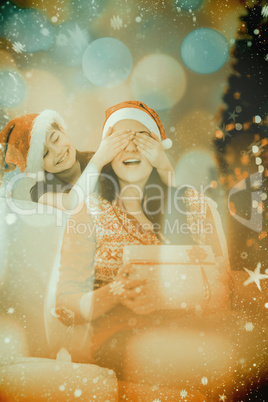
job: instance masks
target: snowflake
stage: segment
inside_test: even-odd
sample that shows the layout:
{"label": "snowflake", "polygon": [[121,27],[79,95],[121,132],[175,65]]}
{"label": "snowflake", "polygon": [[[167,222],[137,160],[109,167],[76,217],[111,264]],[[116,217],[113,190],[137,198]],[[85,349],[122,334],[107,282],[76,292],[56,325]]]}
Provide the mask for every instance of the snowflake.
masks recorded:
{"label": "snowflake", "polygon": [[9,213],[5,218],[6,221],[8,225],[10,225],[14,224],[17,220],[17,216],[15,214],[11,213]]}
{"label": "snowflake", "polygon": [[244,327],[247,332],[252,332],[252,331],[254,328],[254,326],[252,322],[246,322],[245,326]]}
{"label": "snowflake", "polygon": [[76,397],[80,397],[82,394],[82,390],[80,389],[76,389],[74,393],[75,398]]}
{"label": "snowflake", "polygon": [[43,28],[41,31],[41,34],[45,36],[49,36],[50,34],[49,30],[47,28]]}
{"label": "snowflake", "polygon": [[59,34],[58,36],[57,34],[56,40],[56,44],[59,46],[64,46],[68,45],[68,39],[66,35],[64,34]]}
{"label": "snowflake", "polygon": [[110,23],[111,27],[115,30],[120,30],[122,28],[123,24],[123,23],[122,19],[118,16],[112,16],[114,17],[110,19]]}
{"label": "snowflake", "polygon": [[85,30],[81,30],[77,23],[74,30],[67,29],[70,36],[71,45],[72,45],[77,48],[82,50],[86,48],[88,44],[88,38],[87,33]]}
{"label": "snowflake", "polygon": [[242,259],[247,259],[248,255],[248,253],[244,251],[242,253],[241,251],[241,255],[240,253]]}
{"label": "snowflake", "polygon": [[264,17],[268,17],[268,5],[264,5],[262,9],[261,13],[263,16]]}
{"label": "snowflake", "polygon": [[268,61],[268,53],[265,57],[265,61]]}
{"label": "snowflake", "polygon": [[15,309],[12,307],[11,307],[9,308],[8,308],[7,312],[10,316],[11,315],[15,312]]}
{"label": "snowflake", "polygon": [[186,398],[188,393],[187,392],[186,390],[181,390],[180,394],[181,398]]}
{"label": "snowflake", "polygon": [[161,402],[161,400],[159,399],[154,399],[153,402]]}
{"label": "snowflake", "polygon": [[226,398],[227,398],[225,394],[221,394],[223,395],[219,395],[219,401],[223,401],[224,402]]}
{"label": "snowflake", "polygon": [[243,283],[245,287],[246,286],[249,284],[254,282],[260,291],[261,291],[260,280],[263,279],[268,279],[268,274],[261,274],[260,271],[261,266],[261,262],[258,262],[257,266],[254,271],[248,270],[250,269],[244,268],[244,270],[249,274],[249,278]]}
{"label": "snowflake", "polygon": [[25,45],[21,44],[23,43],[18,42],[14,42],[12,46],[13,50],[17,53],[22,53],[24,51]]}
{"label": "snowflake", "polygon": [[115,281],[110,284],[110,292],[114,293],[112,294],[115,295],[121,295],[124,291],[124,284],[120,282],[122,281],[117,282]]}

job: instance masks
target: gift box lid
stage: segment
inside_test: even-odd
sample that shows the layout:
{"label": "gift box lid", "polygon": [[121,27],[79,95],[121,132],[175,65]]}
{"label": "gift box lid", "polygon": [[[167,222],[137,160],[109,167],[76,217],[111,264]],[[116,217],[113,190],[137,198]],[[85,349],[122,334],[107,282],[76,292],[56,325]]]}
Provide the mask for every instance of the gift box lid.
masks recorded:
{"label": "gift box lid", "polygon": [[211,246],[189,245],[126,245],[123,250],[123,263],[128,264],[149,265],[176,264],[193,265],[198,264],[215,265],[215,257]]}

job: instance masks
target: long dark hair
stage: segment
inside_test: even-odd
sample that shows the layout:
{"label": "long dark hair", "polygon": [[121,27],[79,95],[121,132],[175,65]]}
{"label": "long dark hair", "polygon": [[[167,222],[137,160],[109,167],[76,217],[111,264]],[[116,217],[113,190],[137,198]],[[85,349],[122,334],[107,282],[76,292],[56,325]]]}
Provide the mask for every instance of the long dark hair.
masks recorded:
{"label": "long dark hair", "polygon": [[[168,199],[173,203],[174,188],[170,188],[162,182],[156,169],[154,167],[144,188],[142,203],[142,208],[145,216],[162,231],[165,217]],[[98,193],[105,199],[112,203],[116,198],[120,191],[119,181],[110,163],[103,168],[99,177],[98,188]],[[185,190],[185,186],[181,190],[181,195]],[[184,209],[184,205],[180,206]]]}

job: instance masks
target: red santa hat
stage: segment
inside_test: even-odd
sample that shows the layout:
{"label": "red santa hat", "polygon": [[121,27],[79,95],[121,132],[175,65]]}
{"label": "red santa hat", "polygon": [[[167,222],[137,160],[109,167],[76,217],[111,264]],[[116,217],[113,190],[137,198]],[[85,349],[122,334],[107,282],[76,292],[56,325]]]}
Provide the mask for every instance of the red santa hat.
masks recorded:
{"label": "red santa hat", "polygon": [[118,104],[107,109],[105,113],[106,117],[103,128],[103,136],[105,135],[109,128],[114,126],[119,121],[127,119],[139,121],[141,123],[146,127],[147,127],[150,132],[154,132],[159,138],[164,149],[168,149],[172,147],[172,143],[171,139],[167,138],[164,128],[160,119],[157,113],[152,109],[143,103],[138,101],[126,101]]}
{"label": "red santa hat", "polygon": [[14,170],[17,166],[22,172],[28,172],[35,173],[44,169],[43,160],[43,155],[47,132],[53,123],[55,123],[60,127],[65,128],[64,122],[61,116],[56,112],[52,110],[45,110],[38,114],[28,114],[20,116],[10,121],[0,133],[0,168],[2,172]]}

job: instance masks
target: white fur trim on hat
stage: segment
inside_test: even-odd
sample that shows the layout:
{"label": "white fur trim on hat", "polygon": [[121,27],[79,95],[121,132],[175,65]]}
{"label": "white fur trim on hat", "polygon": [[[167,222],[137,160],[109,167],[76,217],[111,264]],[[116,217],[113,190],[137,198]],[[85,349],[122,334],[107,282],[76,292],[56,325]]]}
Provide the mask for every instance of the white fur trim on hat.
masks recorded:
{"label": "white fur trim on hat", "polygon": [[105,135],[108,130],[109,127],[113,127],[116,123],[122,120],[126,120],[128,119],[138,121],[146,127],[147,127],[150,132],[153,132],[158,136],[160,140],[162,140],[161,136],[160,131],[154,119],[147,113],[140,109],[134,108],[123,108],[118,110],[117,110],[109,116],[109,117],[105,123],[103,130],[103,136]]}
{"label": "white fur trim on hat", "polygon": [[30,147],[27,158],[27,166],[25,170],[27,172],[35,173],[44,170],[43,157],[44,150],[44,146],[46,141],[46,134],[49,129],[53,123],[57,123],[61,127],[65,129],[65,125],[64,121],[60,115],[56,111],[50,110],[44,110],[35,118],[33,127],[31,132]]}
{"label": "white fur trim on hat", "polygon": [[164,149],[166,150],[171,148],[173,144],[172,140],[169,138],[167,138],[163,140],[162,139],[161,143]]}

